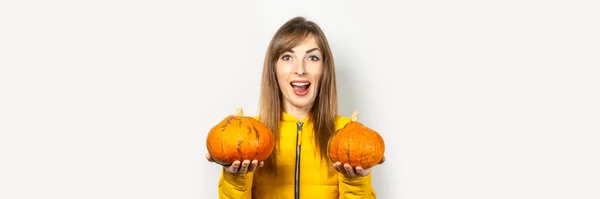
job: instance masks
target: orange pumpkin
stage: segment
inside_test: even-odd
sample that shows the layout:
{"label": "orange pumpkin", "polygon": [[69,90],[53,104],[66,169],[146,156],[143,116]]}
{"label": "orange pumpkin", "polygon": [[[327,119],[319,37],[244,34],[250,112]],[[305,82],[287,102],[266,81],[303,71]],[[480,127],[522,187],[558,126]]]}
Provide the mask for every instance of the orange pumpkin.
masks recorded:
{"label": "orange pumpkin", "polygon": [[375,131],[358,122],[358,111],[354,110],[352,117],[352,120],[342,128],[336,131],[328,141],[328,155],[333,162],[339,162],[343,164],[349,163],[353,168],[359,166],[366,170],[376,165],[382,160],[385,149],[384,139]]}
{"label": "orange pumpkin", "polygon": [[263,161],[269,157],[273,150],[275,141],[272,133],[266,125],[251,117],[243,116],[243,112],[241,108],[237,108],[237,114],[228,116],[212,128],[207,135],[206,143],[208,151],[212,158],[218,163],[225,166],[230,165],[237,160],[241,161],[246,160],[254,160]]}

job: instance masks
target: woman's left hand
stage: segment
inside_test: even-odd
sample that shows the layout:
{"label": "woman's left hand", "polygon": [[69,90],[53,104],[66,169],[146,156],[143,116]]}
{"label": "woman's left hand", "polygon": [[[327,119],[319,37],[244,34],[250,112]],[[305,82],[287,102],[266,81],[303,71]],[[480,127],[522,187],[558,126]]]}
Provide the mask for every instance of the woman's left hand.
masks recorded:
{"label": "woman's left hand", "polygon": [[[362,177],[366,176],[370,173],[372,168],[366,169],[361,168],[363,167],[358,166],[354,168],[353,168],[348,164],[347,163],[343,165],[339,162],[335,162],[333,165],[336,170],[341,173],[350,178]],[[385,160],[385,155],[380,162],[377,164],[383,164]]]}

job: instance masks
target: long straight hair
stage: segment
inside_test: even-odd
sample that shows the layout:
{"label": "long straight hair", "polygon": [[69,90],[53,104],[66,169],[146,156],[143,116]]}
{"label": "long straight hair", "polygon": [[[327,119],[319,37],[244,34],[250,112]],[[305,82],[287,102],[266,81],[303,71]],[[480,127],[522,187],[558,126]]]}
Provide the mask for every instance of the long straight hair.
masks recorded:
{"label": "long straight hair", "polygon": [[335,131],[335,122],[338,111],[337,96],[335,73],[335,67],[331,50],[326,37],[322,30],[316,23],[307,20],[303,17],[296,17],[291,19],[281,26],[272,38],[269,44],[264,61],[261,85],[259,116],[261,121],[274,133],[276,143],[275,149],[269,158],[265,162],[265,169],[276,175],[277,174],[276,163],[277,165],[276,155],[279,151],[280,125],[283,103],[283,97],[278,83],[276,71],[276,64],[280,56],[285,52],[291,49],[303,41],[307,36],[311,35],[315,37],[317,44],[323,55],[323,71],[315,101],[310,111],[310,121],[314,123],[315,143],[321,159],[327,162],[331,162],[327,155],[327,144],[329,139]]}

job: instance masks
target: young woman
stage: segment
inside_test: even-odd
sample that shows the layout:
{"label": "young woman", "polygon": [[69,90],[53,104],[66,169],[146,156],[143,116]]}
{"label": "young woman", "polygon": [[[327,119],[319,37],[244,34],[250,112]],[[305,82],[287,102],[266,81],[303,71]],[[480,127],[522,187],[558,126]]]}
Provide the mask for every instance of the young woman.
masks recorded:
{"label": "young woman", "polygon": [[[218,186],[220,198],[282,198],[308,198],[312,199],[345,198],[376,198],[376,194],[371,184],[371,169],[353,168],[349,164],[333,163],[327,156],[327,142],[335,130],[342,128],[351,119],[337,115],[338,110],[334,61],[327,39],[318,25],[301,17],[296,17],[285,23],[276,33],[270,43],[265,57],[261,87],[260,106],[260,117],[255,117],[268,126],[274,134],[276,142],[275,149],[269,158],[265,162],[254,160],[235,161],[232,165],[224,167]],[[206,159],[213,161],[208,153]]]}

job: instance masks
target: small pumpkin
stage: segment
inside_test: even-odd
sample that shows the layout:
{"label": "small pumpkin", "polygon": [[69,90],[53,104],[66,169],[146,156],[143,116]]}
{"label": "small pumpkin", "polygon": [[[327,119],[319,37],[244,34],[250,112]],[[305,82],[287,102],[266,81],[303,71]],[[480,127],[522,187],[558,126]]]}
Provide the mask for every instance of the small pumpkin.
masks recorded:
{"label": "small pumpkin", "polygon": [[333,162],[339,162],[343,164],[349,163],[353,168],[359,166],[366,170],[376,165],[382,160],[385,150],[385,144],[383,139],[380,134],[364,125],[358,121],[358,111],[355,110],[350,121],[342,128],[336,131],[328,141],[328,155]]}
{"label": "small pumpkin", "polygon": [[273,151],[275,142],[273,134],[266,125],[251,117],[244,116],[242,108],[238,108],[236,115],[232,115],[228,116],[212,128],[207,135],[206,144],[210,156],[214,159],[216,163],[226,166],[231,165],[234,161],[253,160],[263,161],[267,159]]}

